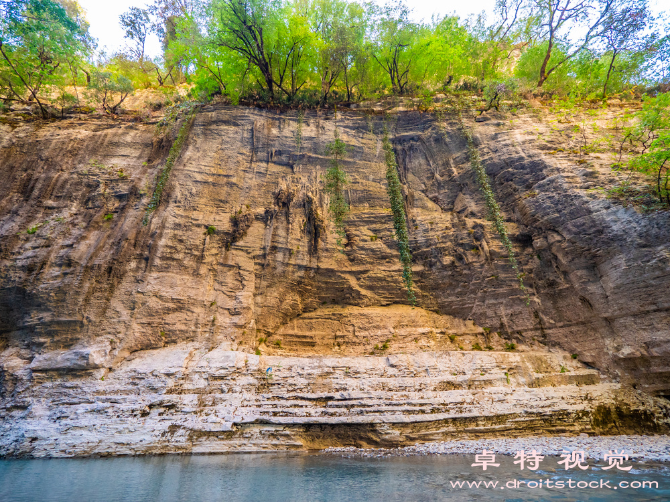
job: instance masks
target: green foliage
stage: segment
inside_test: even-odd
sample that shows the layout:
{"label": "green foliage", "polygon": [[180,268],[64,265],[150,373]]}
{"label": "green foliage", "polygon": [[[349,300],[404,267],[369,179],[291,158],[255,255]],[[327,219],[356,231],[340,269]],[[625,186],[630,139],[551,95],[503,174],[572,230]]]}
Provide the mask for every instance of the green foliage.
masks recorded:
{"label": "green foliage", "polygon": [[157,208],[160,203],[162,194],[169,178],[170,173],[176,161],[179,157],[182,149],[188,137],[189,132],[195,117],[195,108],[191,113],[184,121],[175,140],[172,145],[164,166],[158,174],[154,191],[147,207],[145,215],[143,219],[143,225],[148,225],[151,215]]}
{"label": "green foliage", "polygon": [[[123,51],[111,54],[97,53],[95,67],[90,64],[93,45],[83,13],[76,0],[0,0],[0,100],[38,103],[44,117],[64,116],[66,109],[81,105],[78,89],[85,75],[104,112],[114,114],[132,88],[170,88],[186,81],[190,84],[190,98],[201,103],[219,95],[232,104],[313,107],[380,98],[389,94],[423,96],[422,110],[430,110],[435,92],[487,90],[487,108],[496,108],[509,96],[496,96],[495,90],[514,75],[525,89],[537,88],[545,93],[595,98],[631,91],[639,97],[644,89],[663,90],[670,79],[670,35],[663,21],[649,13],[648,0],[589,1],[574,3],[563,0],[497,0],[492,14],[464,20],[450,15],[416,23],[410,15],[410,6],[402,0],[384,4],[351,0],[156,0],[146,8],[132,7],[119,18],[127,43]],[[163,54],[154,58],[148,57],[144,48],[151,32],[163,41]]]}
{"label": "green foliage", "polygon": [[475,342],[472,346],[472,350],[477,351],[481,351],[483,350],[481,346],[478,342]]}
{"label": "green foliage", "polygon": [[36,233],[40,226],[41,225],[39,225],[32,227],[28,228],[27,233],[27,234],[31,235]]}
{"label": "green foliage", "polygon": [[[520,79],[530,82],[536,82],[547,51],[548,42],[544,42],[526,50],[521,56],[515,68],[515,76]],[[545,91],[554,91],[568,88],[570,80],[568,65],[561,65],[554,71],[549,76],[544,85]],[[553,65],[557,63],[565,57],[564,46],[560,44],[553,49],[548,65]]]}
{"label": "green foliage", "polygon": [[507,342],[504,345],[504,350],[507,351],[515,351],[516,349],[516,345],[515,343]]}
{"label": "green foliage", "polygon": [[212,226],[208,226],[205,232],[208,235],[213,235],[216,231],[216,227]]}
{"label": "green foliage", "polygon": [[96,100],[104,111],[110,114],[116,114],[120,106],[128,96],[134,89],[130,79],[122,75],[114,74],[110,72],[94,70],[92,74],[91,83],[88,85]]}
{"label": "green foliage", "polygon": [[526,304],[530,305],[530,298],[523,282],[523,278],[524,274],[519,270],[514,251],[506,229],[502,213],[493,193],[488,176],[481,162],[478,151],[473,139],[471,131],[465,126],[462,116],[459,114],[462,130],[467,140],[471,166],[475,172],[480,189],[484,197],[488,212],[488,216],[497,232],[506,251],[507,251],[508,259],[515,273],[521,290],[524,295]]}
{"label": "green foliage", "polygon": [[66,80],[72,78],[74,69],[81,64],[90,51],[90,40],[88,36],[88,26],[75,2],[71,14],[60,3],[50,0],[5,0],[0,3],[0,98],[24,102],[33,101],[37,102],[44,118],[49,117],[50,113],[46,105],[44,95],[52,87],[63,85]]}
{"label": "green foliage", "polygon": [[113,214],[109,213],[111,214],[107,214],[103,217],[103,221],[108,221],[113,219]]}
{"label": "green foliage", "polygon": [[400,259],[403,269],[403,282],[407,291],[408,299],[412,305],[416,305],[416,297],[413,291],[412,264],[412,257],[410,248],[403,194],[402,193],[402,186],[399,177],[396,156],[389,138],[388,130],[385,125],[383,140],[383,146],[385,153],[387,189],[392,209],[395,234],[398,245],[400,255]]}
{"label": "green foliage", "polygon": [[342,168],[341,162],[346,154],[347,148],[345,143],[340,139],[337,129],[335,129],[335,140],[327,145],[325,154],[331,156],[330,166],[325,175],[325,182],[324,191],[330,195],[329,210],[332,216],[335,227],[335,231],[338,235],[337,244],[338,247],[342,245],[342,240],[346,235],[344,225],[344,220],[349,211],[349,206],[345,199],[344,193],[344,189],[348,181],[347,175]]}
{"label": "green foliage", "polygon": [[632,159],[629,164],[629,168],[655,178],[656,192],[660,202],[670,205],[670,93],[663,93],[654,98],[645,97],[642,109],[637,115],[639,121],[634,131],[633,135],[643,147],[642,153]]}

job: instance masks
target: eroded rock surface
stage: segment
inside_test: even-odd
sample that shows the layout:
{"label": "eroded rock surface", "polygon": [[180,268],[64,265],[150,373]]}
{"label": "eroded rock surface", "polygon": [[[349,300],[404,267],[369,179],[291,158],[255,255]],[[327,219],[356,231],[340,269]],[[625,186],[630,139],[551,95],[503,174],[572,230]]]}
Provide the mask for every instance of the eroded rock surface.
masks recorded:
{"label": "eroded rock surface", "polygon": [[[480,434],[667,431],[670,384],[670,215],[666,212],[642,214],[588,191],[598,173],[549,154],[525,131],[537,122],[529,115],[510,128],[495,120],[473,125],[480,152],[501,206],[532,301],[527,305],[490,223],[456,122],[416,112],[397,113],[389,125],[404,187],[418,307],[407,306],[387,195],[381,138],[382,116],[307,112],[297,146],[297,115],[233,107],[209,106],[199,112],[158,207],[145,227],[141,222],[170,141],[156,136],[152,125],[105,121],[64,121],[41,125],[2,126],[0,142],[0,379],[3,430],[0,453],[21,455],[131,453],[396,444],[458,436],[464,428]],[[349,150],[343,165],[350,178],[346,196],[351,208],[342,245],[337,246],[322,180],[330,160],[323,154],[337,127]]]}

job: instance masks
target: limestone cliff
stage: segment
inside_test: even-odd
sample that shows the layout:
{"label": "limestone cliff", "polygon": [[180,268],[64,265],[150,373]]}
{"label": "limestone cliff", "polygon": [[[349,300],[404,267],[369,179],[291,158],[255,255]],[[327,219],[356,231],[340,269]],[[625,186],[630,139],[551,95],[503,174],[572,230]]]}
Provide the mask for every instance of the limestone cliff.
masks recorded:
{"label": "limestone cliff", "polygon": [[[389,126],[403,184],[417,299],[414,309],[406,302],[386,187],[381,115],[307,111],[297,142],[298,114],[211,105],[199,110],[155,212],[143,224],[149,199],[173,138],[155,135],[155,125],[98,119],[0,126],[0,328],[1,454],[72,455],[317,447],[339,445],[402,444],[457,435],[647,431],[667,431],[670,378],[670,213],[644,214],[591,193],[594,177],[611,175],[605,165],[576,165],[527,132],[543,125],[530,113],[512,125],[496,120],[471,125],[507,225],[531,300],[527,306],[497,235],[492,230],[457,121],[421,112],[392,113]],[[350,179],[345,195],[351,207],[341,247],[337,246],[322,180],[329,161],[324,152],[336,129],[349,148],[343,166]]]}

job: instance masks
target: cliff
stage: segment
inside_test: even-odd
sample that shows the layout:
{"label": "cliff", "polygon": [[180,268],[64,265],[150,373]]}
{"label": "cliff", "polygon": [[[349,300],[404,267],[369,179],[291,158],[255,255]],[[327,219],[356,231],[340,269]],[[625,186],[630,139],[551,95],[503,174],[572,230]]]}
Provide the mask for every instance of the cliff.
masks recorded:
{"label": "cliff", "polygon": [[[670,212],[647,213],[615,203],[593,189],[597,181],[613,176],[604,157],[577,163],[568,151],[570,139],[540,140],[537,136],[553,127],[531,112],[511,122],[499,116],[482,123],[466,118],[499,202],[530,297],[528,305],[500,240],[486,219],[486,207],[469,160],[467,144],[455,116],[396,110],[386,120],[399,166],[409,230],[417,305],[408,305],[386,187],[381,115],[308,111],[302,120],[297,114],[209,104],[198,111],[154,213],[146,210],[177,129],[167,136],[156,136],[154,124],[98,118],[0,125],[0,430],[0,453],[7,455],[73,455],[318,448],[334,445],[400,445],[446,437],[667,431],[670,420]],[[324,153],[336,130],[349,149],[342,166],[350,178],[345,195],[351,207],[341,245],[337,244],[322,181],[330,160]]]}

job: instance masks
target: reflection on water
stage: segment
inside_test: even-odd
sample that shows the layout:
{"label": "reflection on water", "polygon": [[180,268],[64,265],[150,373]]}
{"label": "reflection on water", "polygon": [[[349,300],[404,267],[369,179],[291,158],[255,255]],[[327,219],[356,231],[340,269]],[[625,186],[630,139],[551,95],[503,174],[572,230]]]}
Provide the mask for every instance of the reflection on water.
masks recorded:
{"label": "reflection on water", "polygon": [[[501,466],[487,471],[471,467],[474,456],[447,455],[441,456],[366,458],[343,458],[335,455],[300,454],[247,454],[212,456],[174,456],[98,459],[0,460],[0,500],[8,502],[39,501],[134,501],[194,501],[201,502],[218,501],[311,501],[461,501],[465,500],[508,501],[558,500],[565,501],[670,501],[670,466],[633,463],[634,469],[629,472],[615,472],[590,469],[586,471],[555,469],[534,472],[527,470],[520,472],[509,457],[499,457]],[[609,481],[610,488],[504,488],[505,484],[515,479],[528,481],[552,479],[551,485],[567,480],[592,482]],[[613,489],[621,482],[657,481],[659,489]],[[495,488],[466,488],[468,482],[499,482]],[[464,488],[453,488],[460,482],[464,482]]]}

